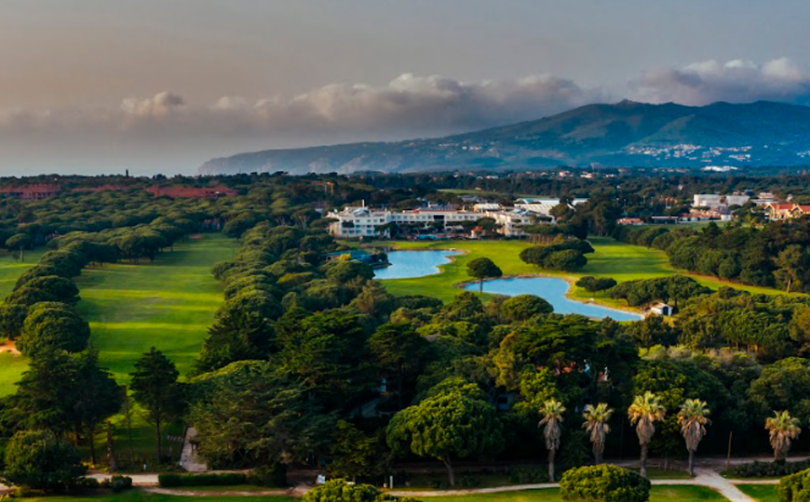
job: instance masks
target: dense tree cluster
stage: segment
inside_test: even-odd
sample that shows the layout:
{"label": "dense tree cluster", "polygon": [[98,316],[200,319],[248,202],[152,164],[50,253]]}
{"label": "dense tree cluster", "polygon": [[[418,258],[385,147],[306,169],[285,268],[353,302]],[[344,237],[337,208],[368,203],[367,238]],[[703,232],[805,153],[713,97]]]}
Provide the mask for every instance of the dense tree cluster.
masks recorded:
{"label": "dense tree cluster", "polygon": [[615,232],[615,237],[630,243],[661,249],[666,252],[673,267],[746,284],[779,288],[787,291],[810,291],[810,255],[807,251],[810,241],[810,220],[800,219],[795,221],[775,222],[760,227],[733,225],[721,228],[715,224],[710,224],[701,230],[686,228],[641,227],[631,228],[623,227]]}

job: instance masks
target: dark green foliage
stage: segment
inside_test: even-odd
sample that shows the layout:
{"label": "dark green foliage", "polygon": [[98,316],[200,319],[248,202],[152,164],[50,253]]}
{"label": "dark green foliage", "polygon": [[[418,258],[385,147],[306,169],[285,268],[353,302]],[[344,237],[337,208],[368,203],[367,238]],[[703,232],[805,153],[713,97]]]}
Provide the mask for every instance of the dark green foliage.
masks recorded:
{"label": "dark green foliage", "polygon": [[418,404],[397,413],[388,425],[387,432],[387,442],[395,453],[401,455],[410,452],[419,456],[433,458],[444,463],[448,471],[450,485],[456,485],[452,464],[453,459],[473,457],[484,455],[495,456],[504,448],[503,427],[493,406],[486,402],[475,384],[469,384],[456,388],[450,388],[425,399]]}
{"label": "dark green foliage", "polygon": [[584,267],[587,263],[587,259],[584,255],[589,253],[593,253],[594,249],[587,241],[574,239],[551,245],[526,248],[520,253],[520,257],[524,262],[544,268],[567,271],[574,271]]}
{"label": "dark green foliage", "polygon": [[24,305],[17,305],[6,302],[0,305],[0,337],[4,337],[13,340],[19,337],[26,317],[29,309]]}
{"label": "dark green foliage", "polygon": [[563,500],[573,502],[645,502],[649,500],[650,482],[636,473],[614,465],[599,465],[597,466],[588,466],[569,470],[563,474],[560,484],[561,493]]}
{"label": "dark green foliage", "polygon": [[537,315],[544,315],[552,313],[553,309],[552,305],[542,298],[532,295],[518,295],[504,300],[500,307],[500,313],[505,322],[520,322],[525,321]]}
{"label": "dark green foliage", "polygon": [[339,479],[326,481],[326,483],[313,489],[306,493],[302,499],[303,502],[392,502],[396,501],[407,502],[420,502],[415,499],[409,498],[399,498],[384,494],[372,485],[362,484],[349,485],[345,480]]}
{"label": "dark green foliage", "polygon": [[16,289],[7,299],[8,303],[25,305],[30,306],[36,303],[43,302],[53,302],[74,303],[78,301],[79,290],[71,279],[52,275],[50,276],[41,276],[33,278],[21,287]]}
{"label": "dark green foliage", "polygon": [[120,493],[132,489],[132,478],[127,476],[115,475],[110,478],[104,480],[102,487],[111,489],[113,493]]}
{"label": "dark green foliage", "polygon": [[81,463],[80,453],[67,442],[57,438],[51,431],[20,431],[13,436],[5,451],[5,470],[0,477],[5,483],[32,489],[50,492],[59,491],[66,491],[72,488],[85,473],[86,469]]}
{"label": "dark green foliage", "polygon": [[199,432],[199,454],[216,468],[261,466],[270,467],[280,463],[305,461],[314,452],[322,451],[336,420],[332,414],[322,413],[322,407],[303,384],[296,379],[281,374],[267,362],[238,362],[212,373],[200,376],[194,381],[192,393],[195,397],[189,413],[189,421]]}
{"label": "dark green foliage", "polygon": [[135,363],[135,371],[131,374],[132,380],[131,387],[135,401],[147,411],[147,419],[155,428],[157,450],[156,448],[157,463],[160,464],[162,452],[161,444],[163,424],[180,416],[184,410],[183,386],[177,382],[179,375],[174,364],[159,351],[153,347]]}
{"label": "dark green foliage", "polygon": [[[730,476],[737,478],[771,478],[802,474],[802,471],[810,471],[810,460],[787,461],[772,461],[764,462],[756,461],[749,463],[743,463],[732,466],[728,472]],[[807,476],[808,472],[805,472],[801,479]]]}
{"label": "dark green foliage", "polygon": [[612,288],[617,285],[617,281],[611,278],[596,278],[592,276],[585,276],[577,281],[576,285],[583,288],[587,291],[594,292],[604,291]]}
{"label": "dark green foliage", "polygon": [[621,283],[610,289],[608,293],[611,298],[624,299],[628,305],[635,306],[647,305],[656,302],[668,303],[672,300],[677,308],[679,302],[703,295],[708,294],[712,291],[701,285],[691,277],[677,275],[661,278],[629,281]]}
{"label": "dark green foliage", "polygon": [[90,331],[88,323],[78,315],[70,305],[57,302],[46,302],[37,304],[30,308],[22,328],[18,341],[18,348],[24,354],[33,357],[55,350],[65,350],[71,352],[77,352],[85,349],[90,335]]}
{"label": "dark green foliage", "polygon": [[203,474],[181,474],[167,473],[158,475],[158,482],[159,486],[164,488],[181,487],[210,486],[228,486],[243,485],[247,483],[248,479],[247,475],[243,473]]}

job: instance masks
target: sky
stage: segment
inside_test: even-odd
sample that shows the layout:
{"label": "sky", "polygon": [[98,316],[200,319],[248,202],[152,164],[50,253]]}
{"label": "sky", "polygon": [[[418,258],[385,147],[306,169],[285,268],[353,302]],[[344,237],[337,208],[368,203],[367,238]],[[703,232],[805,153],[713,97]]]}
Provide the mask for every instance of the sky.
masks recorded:
{"label": "sky", "polygon": [[247,151],[371,140],[389,140],[442,135],[539,118],[585,104],[630,99],[647,102],[702,105],[717,101],[748,102],[763,99],[810,105],[810,29],[810,2],[803,0],[397,0],[4,0],[0,8],[0,174],[77,173],[191,174],[207,159]]}

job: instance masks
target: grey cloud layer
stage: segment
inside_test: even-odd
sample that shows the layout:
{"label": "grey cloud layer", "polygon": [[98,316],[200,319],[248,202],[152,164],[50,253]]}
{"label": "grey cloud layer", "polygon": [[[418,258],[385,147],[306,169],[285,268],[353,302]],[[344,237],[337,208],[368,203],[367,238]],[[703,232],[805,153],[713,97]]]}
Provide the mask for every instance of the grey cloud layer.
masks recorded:
{"label": "grey cloud layer", "polygon": [[383,86],[332,84],[292,97],[277,97],[254,100],[236,96],[226,96],[209,105],[189,103],[180,95],[165,91],[150,98],[126,98],[119,107],[48,111],[14,110],[0,111],[0,132],[17,136],[34,133],[41,135],[112,135],[140,138],[159,138],[172,141],[186,137],[271,136],[277,141],[308,136],[341,140],[351,135],[372,139],[406,136],[425,136],[468,130],[538,118],[588,103],[614,100],[624,97],[647,102],[675,102],[691,105],[702,105],[717,101],[745,102],[764,99],[801,103],[810,103],[810,75],[789,59],[777,59],[761,64],[738,60],[722,63],[712,61],[694,64],[678,69],[655,69],[647,71],[621,91],[585,88],[572,81],[544,74],[513,80],[499,80],[469,83],[438,76],[421,77],[406,73]]}

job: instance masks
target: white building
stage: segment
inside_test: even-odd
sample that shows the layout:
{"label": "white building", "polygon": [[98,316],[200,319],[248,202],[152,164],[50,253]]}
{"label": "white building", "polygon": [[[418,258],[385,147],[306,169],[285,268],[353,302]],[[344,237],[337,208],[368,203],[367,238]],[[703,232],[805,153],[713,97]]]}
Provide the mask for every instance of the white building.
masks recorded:
{"label": "white building", "polygon": [[742,195],[737,194],[733,195],[725,195],[725,202],[727,206],[742,206],[746,204],[751,198],[747,195]]}
{"label": "white building", "polygon": [[722,203],[722,196],[718,194],[693,194],[693,207],[709,207],[719,205]]}
{"label": "white building", "polygon": [[[529,212],[539,216],[554,219],[551,215],[551,210],[560,204],[560,198],[524,198],[522,199],[518,199],[515,203],[515,208]],[[585,198],[572,199],[571,205],[572,207],[589,201]]]}
{"label": "white building", "polygon": [[327,217],[336,220],[329,225],[329,230],[332,235],[339,238],[357,239],[362,238],[390,238],[390,230],[385,226],[391,223],[400,224],[408,224],[424,228],[432,226],[451,227],[465,221],[476,221],[485,217],[494,219],[501,227],[498,232],[506,236],[522,235],[523,233],[518,227],[530,224],[533,220],[532,215],[524,211],[508,211],[504,210],[490,211],[449,210],[445,209],[421,209],[402,211],[376,210],[365,207],[347,207],[340,211],[334,210],[328,213]]}

